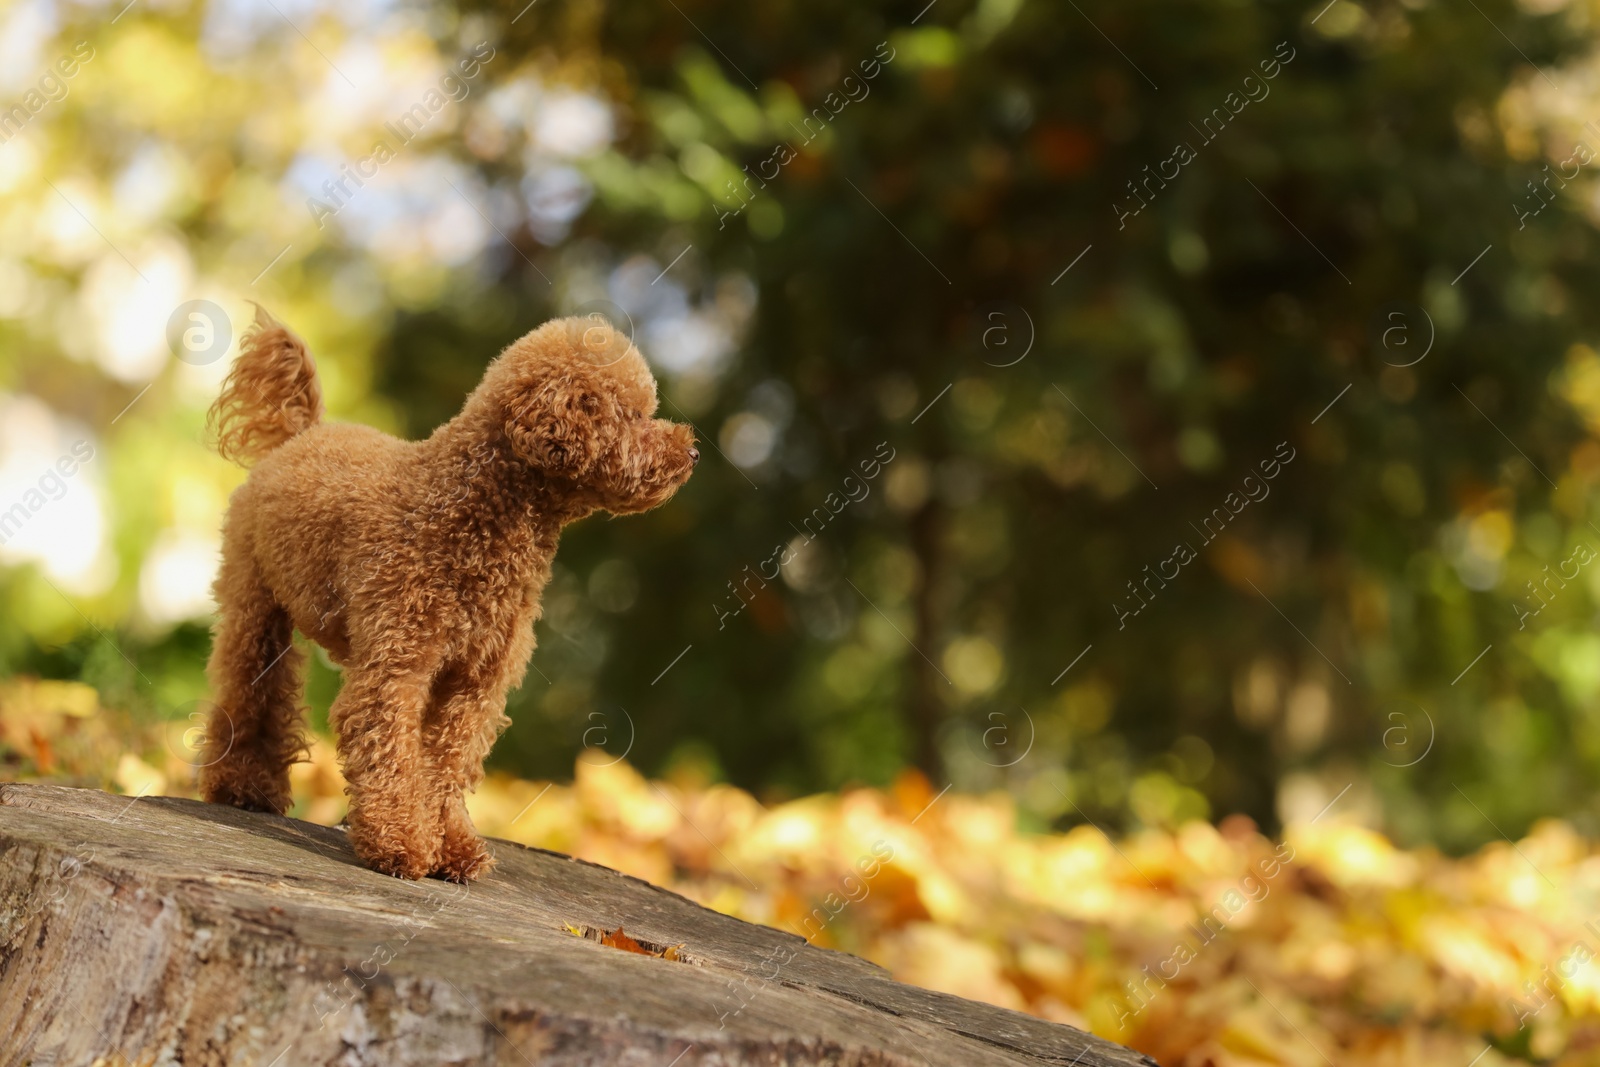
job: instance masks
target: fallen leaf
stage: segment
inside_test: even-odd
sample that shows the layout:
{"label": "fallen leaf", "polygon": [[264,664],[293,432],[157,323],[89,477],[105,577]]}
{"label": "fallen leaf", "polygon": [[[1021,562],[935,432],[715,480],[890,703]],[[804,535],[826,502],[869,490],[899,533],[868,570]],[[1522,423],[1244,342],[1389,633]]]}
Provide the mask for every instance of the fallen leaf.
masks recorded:
{"label": "fallen leaf", "polygon": [[614,948],[642,955],[656,955],[643,947],[636,941],[624,933],[623,927],[619,926],[615,931],[605,934],[601,940],[601,944]]}
{"label": "fallen leaf", "polygon": [[36,728],[30,731],[30,738],[35,752],[35,763],[40,774],[47,775],[54,773],[55,769],[55,761],[50,738]]}
{"label": "fallen leaf", "polygon": [[[1241,819],[1109,840],[1088,828],[1037,834],[992,799],[951,793],[938,802],[925,778],[904,774],[892,789],[856,789],[768,807],[734,787],[678,783],[676,795],[710,837],[676,834],[682,817],[625,763],[597,770],[579,761],[575,786],[491,776],[475,795],[473,817],[484,832],[501,836],[537,796],[540,828],[512,827],[522,842],[626,869],[720,911],[848,947],[907,981],[974,996],[1129,1042],[1161,1063],[1253,1067],[1328,1067],[1321,1053],[1340,1048],[1339,1067],[1528,1067],[1531,1052],[1562,1067],[1600,1066],[1593,1053],[1600,1020],[1600,986],[1580,961],[1600,953],[1600,931],[1558,886],[1584,885],[1600,867],[1600,842],[1559,821],[1539,822],[1523,838],[1458,857],[1404,848],[1372,829],[1330,818],[1288,828],[1286,841],[1267,837]],[[0,780],[40,774],[37,752],[77,784],[119,785],[130,798],[161,774],[169,791],[194,796],[193,768],[173,754],[147,768],[133,754],[162,752],[178,722],[141,726],[121,708],[97,708],[87,686],[68,694],[92,715],[61,714],[66,703],[34,680],[7,678],[0,688]],[[331,738],[319,734],[291,777],[297,809],[330,826],[346,812],[345,788]],[[569,934],[651,957],[685,963],[682,944],[662,947],[587,924],[561,925]],[[746,889],[716,862],[718,850],[734,856],[755,885]],[[775,982],[780,957],[750,966],[750,978]]]}

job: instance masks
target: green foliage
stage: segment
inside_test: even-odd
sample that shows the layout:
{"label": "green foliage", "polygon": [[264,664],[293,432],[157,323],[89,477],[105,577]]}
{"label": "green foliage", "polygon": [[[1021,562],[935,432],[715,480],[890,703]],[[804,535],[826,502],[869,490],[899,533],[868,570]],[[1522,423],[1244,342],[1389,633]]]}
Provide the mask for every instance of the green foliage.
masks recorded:
{"label": "green foliage", "polygon": [[[178,366],[117,379],[72,317],[95,321],[90,280],[114,258],[57,200],[71,198],[134,263],[154,265],[172,242],[192,269],[169,299],[261,300],[314,342],[335,414],[420,436],[450,416],[498,347],[550,316],[606,299],[624,308],[661,374],[665,413],[697,424],[708,459],[675,501],[644,518],[587,520],[565,536],[534,663],[494,760],[527,776],[559,776],[598,736],[649,772],[681,759],[777,794],[889,779],[907,761],[966,788],[1009,787],[1033,820],[1166,822],[1243,810],[1263,822],[1335,799],[1379,809],[1395,834],[1462,848],[1556,812],[1600,833],[1600,811],[1583,783],[1600,770],[1599,567],[1532,591],[1581,542],[1600,543],[1590,489],[1600,476],[1600,361],[1592,350],[1593,226],[1587,173],[1518,226],[1530,189],[1584,140],[1581,76],[1594,31],[1590,6],[1338,1],[1328,8],[1205,1],[1078,8],[1017,0],[904,4],[604,5],[556,0],[523,11],[427,4],[384,22],[305,7],[294,13],[306,39],[267,23],[230,58],[202,41],[201,18],[134,9],[114,25],[85,16],[41,56],[88,38],[97,56],[2,154],[6,277],[24,273],[27,294],[0,322],[0,382],[94,428],[116,577],[85,594],[53,590],[33,571],[0,575],[0,654],[7,669],[86,679],[159,715],[198,692],[204,644],[141,607],[140,570],[165,530],[210,535],[233,473],[200,449],[198,415],[215,380]],[[417,64],[426,83],[482,40],[496,49],[469,92],[320,228],[302,203],[419,97],[374,72]],[[609,99],[615,136],[569,151],[542,125],[567,91]],[[140,215],[131,187],[142,152],[173,175],[157,207]],[[566,213],[557,184],[573,172],[594,201]],[[338,679],[318,663],[310,692],[324,710]],[[692,344],[706,329],[728,338],[722,362]],[[360,115],[344,74],[379,101]],[[119,647],[149,679],[119,677]],[[112,424],[146,379],[151,392]]]}

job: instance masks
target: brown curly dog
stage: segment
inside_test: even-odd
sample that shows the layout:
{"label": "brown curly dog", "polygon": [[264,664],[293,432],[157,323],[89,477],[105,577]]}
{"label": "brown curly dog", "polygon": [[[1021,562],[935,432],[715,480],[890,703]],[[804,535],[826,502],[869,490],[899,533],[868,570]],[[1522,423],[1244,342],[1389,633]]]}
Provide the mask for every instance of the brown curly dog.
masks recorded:
{"label": "brown curly dog", "polygon": [[690,427],[655,418],[656,382],[628,338],[596,319],[553,320],[512,344],[490,366],[460,413],[422,442],[401,441],[369,427],[325,423],[315,365],[304,343],[260,309],[209,417],[219,453],[255,468],[229,501],[215,595],[220,610],[208,670],[216,701],[208,721],[200,786],[206,800],[281,814],[290,806],[289,766],[305,753],[300,699],[302,655],[291,640],[295,629],[322,646],[345,673],[330,715],[350,798],[349,833],[355,851],[371,868],[394,876],[472,881],[494,862],[467,815],[462,793],[481,782],[483,761],[505,724],[505,697],[522,679],[535,644],[533,628],[562,527],[597,510],[626,515],[659,506],[686,482],[699,456]]}

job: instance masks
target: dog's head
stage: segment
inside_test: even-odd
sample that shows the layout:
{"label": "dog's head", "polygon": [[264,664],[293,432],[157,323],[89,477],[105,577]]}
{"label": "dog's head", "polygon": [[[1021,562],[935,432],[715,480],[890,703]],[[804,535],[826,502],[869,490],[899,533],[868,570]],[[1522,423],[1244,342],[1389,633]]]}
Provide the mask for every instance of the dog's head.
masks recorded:
{"label": "dog's head", "polygon": [[642,512],[667,501],[687,480],[699,457],[691,427],[654,417],[657,406],[656,383],[640,353],[625,335],[597,316],[554,320],[528,334],[505,351],[496,370],[503,378],[495,384],[502,400],[505,434],[518,455],[553,480],[565,484],[574,496],[615,514]]}

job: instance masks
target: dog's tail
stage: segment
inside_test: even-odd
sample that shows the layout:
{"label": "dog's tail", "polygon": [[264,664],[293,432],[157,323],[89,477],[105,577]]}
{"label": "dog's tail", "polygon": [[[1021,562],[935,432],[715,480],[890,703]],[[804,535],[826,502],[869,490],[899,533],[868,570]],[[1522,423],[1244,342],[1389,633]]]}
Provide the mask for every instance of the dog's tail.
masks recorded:
{"label": "dog's tail", "polygon": [[323,404],[314,362],[304,342],[258,305],[255,322],[241,338],[240,353],[224,382],[221,393],[208,412],[207,432],[217,451],[224,457],[247,466],[296,435],[319,423],[323,415]]}

